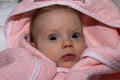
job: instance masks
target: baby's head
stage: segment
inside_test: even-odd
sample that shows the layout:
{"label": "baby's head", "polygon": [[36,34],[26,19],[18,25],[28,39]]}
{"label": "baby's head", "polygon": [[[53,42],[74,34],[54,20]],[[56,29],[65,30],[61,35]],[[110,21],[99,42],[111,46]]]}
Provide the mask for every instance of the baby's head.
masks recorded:
{"label": "baby's head", "polygon": [[75,10],[68,7],[67,6],[53,5],[54,6],[50,6],[40,9],[35,15],[32,20],[30,32],[31,32],[31,40],[32,38],[31,44],[46,56],[50,59],[55,62],[57,67],[62,67],[69,68],[73,66],[74,64],[80,60],[81,53],[83,52],[86,47],[86,45],[84,37],[82,28],[81,21],[80,13]]}

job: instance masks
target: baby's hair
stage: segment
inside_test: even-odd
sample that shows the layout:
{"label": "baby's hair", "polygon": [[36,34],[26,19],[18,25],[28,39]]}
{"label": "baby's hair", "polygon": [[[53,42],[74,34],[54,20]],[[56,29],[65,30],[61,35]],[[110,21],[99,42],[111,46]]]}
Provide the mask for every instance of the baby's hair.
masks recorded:
{"label": "baby's hair", "polygon": [[37,17],[42,14],[50,11],[56,9],[64,9],[71,12],[76,13],[74,14],[78,15],[78,16],[81,20],[81,13],[78,11],[74,9],[67,6],[61,5],[52,5],[50,6],[44,7],[38,10],[33,16],[31,22],[30,28],[30,32],[31,42],[33,42],[33,37],[32,37],[34,33],[34,22]]}

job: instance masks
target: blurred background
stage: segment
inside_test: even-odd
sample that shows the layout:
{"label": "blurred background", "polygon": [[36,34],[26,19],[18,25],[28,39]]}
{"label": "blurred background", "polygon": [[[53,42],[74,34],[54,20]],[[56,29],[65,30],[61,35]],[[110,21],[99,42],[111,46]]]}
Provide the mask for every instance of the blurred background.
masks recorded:
{"label": "blurred background", "polygon": [[[10,13],[22,0],[0,0],[0,51],[5,49],[6,47],[6,41],[3,28],[6,18],[8,17]],[[113,1],[120,10],[120,0],[113,0]]]}

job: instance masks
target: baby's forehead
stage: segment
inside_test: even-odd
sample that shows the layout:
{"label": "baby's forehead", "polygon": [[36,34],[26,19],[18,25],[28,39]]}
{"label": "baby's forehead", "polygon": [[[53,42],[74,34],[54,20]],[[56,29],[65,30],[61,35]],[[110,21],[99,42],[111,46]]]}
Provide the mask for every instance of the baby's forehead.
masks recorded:
{"label": "baby's forehead", "polygon": [[34,20],[40,15],[47,12],[51,12],[56,10],[60,11],[58,10],[66,10],[64,11],[68,12],[66,11],[74,13],[80,17],[81,17],[81,13],[78,11],[70,7],[62,5],[52,5],[50,6],[44,7],[40,9],[38,9],[38,11],[34,14],[33,19]]}
{"label": "baby's forehead", "polygon": [[[77,15],[77,17],[79,17],[80,20],[81,22],[81,18],[80,17],[81,15],[80,15],[81,13],[76,10],[73,9],[67,6],[62,6],[62,5],[52,5],[52,6],[45,7],[40,9],[35,13],[35,15],[34,15],[31,23],[32,23],[31,31],[36,30],[36,29],[41,29],[34,25],[36,25],[36,21],[38,21],[37,24],[41,25],[41,22],[39,22],[39,21],[43,21],[42,18],[40,16],[45,14],[46,16],[43,17],[46,17],[46,19],[48,19],[48,17],[50,17],[53,16],[55,18],[59,17],[59,16],[57,16],[55,17],[55,15],[59,14],[60,13],[63,14],[64,11],[66,13],[66,12],[69,13],[70,12],[70,14],[74,14]],[[46,24],[49,22],[50,24],[51,20],[47,21]],[[54,15],[52,13],[55,12]],[[49,15],[50,12],[51,16]],[[68,22],[71,20],[68,20]],[[43,25],[44,23],[42,23]],[[61,24],[63,24],[61,23]],[[69,14],[68,14],[69,15]],[[48,15],[49,15],[49,16]],[[67,15],[66,16],[67,16]],[[63,17],[64,18],[64,17]],[[44,18],[45,19],[45,18]],[[63,20],[64,21],[64,20]],[[72,21],[73,22],[73,21]],[[43,27],[42,28],[43,28]]]}

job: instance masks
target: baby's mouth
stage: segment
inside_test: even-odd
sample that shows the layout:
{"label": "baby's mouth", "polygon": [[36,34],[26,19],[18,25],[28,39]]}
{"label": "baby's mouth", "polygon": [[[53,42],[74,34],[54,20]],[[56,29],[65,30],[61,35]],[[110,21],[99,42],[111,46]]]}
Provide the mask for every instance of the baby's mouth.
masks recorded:
{"label": "baby's mouth", "polygon": [[65,61],[71,61],[75,60],[76,56],[75,54],[69,53],[65,55],[61,58]]}

